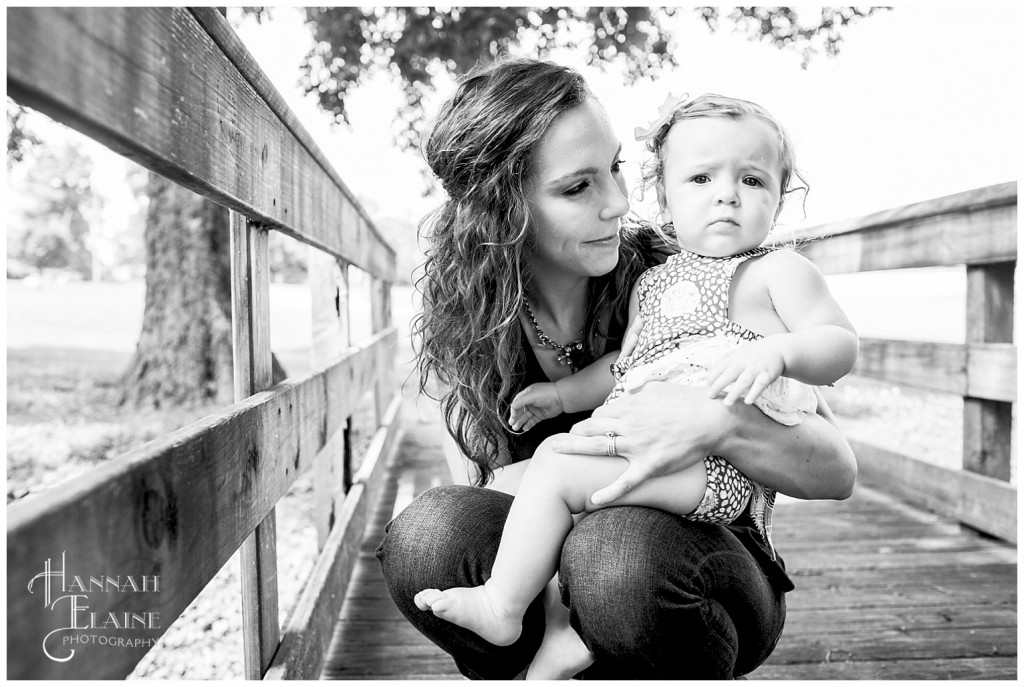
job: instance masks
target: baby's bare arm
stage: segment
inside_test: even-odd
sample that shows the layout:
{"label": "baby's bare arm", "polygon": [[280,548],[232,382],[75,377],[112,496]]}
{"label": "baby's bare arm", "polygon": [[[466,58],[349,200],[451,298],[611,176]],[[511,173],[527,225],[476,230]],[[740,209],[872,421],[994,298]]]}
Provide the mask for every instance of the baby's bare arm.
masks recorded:
{"label": "baby's bare arm", "polygon": [[857,358],[859,340],[850,322],[829,292],[823,276],[813,264],[792,251],[778,251],[751,262],[731,295],[730,314],[739,314],[741,322],[767,335],[762,338],[745,344],[726,354],[709,369],[707,394],[711,397],[724,396],[723,402],[729,406],[741,399],[749,405],[773,382],[783,375],[812,385],[832,384],[851,370]]}
{"label": "baby's bare arm", "polygon": [[569,413],[595,409],[602,404],[614,386],[614,380],[609,366],[617,359],[618,351],[608,353],[586,367],[574,374],[557,380],[554,385],[563,408],[564,412]]}
{"label": "baby's bare arm", "polygon": [[785,364],[784,375],[812,385],[831,384],[850,372],[855,364],[859,348],[859,339],[853,326],[842,309],[832,296],[821,272],[807,259],[791,251],[778,251],[768,256],[774,259],[765,275],[772,304],[789,333],[778,335],[776,341]]}

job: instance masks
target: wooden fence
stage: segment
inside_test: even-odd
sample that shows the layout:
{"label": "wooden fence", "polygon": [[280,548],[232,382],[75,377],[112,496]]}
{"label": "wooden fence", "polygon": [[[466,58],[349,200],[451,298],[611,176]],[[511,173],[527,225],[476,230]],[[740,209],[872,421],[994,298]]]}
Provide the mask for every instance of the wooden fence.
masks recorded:
{"label": "wooden fence", "polygon": [[907,268],[966,265],[967,277],[966,313],[949,313],[966,319],[966,342],[961,344],[862,338],[860,355],[854,374],[963,396],[963,470],[949,470],[861,441],[852,441],[861,471],[879,477],[879,481],[908,500],[953,517],[975,528],[1016,543],[1016,487],[1010,485],[1012,404],[1016,401],[1016,348],[1012,342],[1014,274],[1017,256],[1017,194],[1016,181],[948,196],[807,230],[804,237],[826,237],[803,246],[802,252],[828,274]]}
{"label": "wooden fence", "polygon": [[[16,8],[7,14],[8,91],[13,98],[87,135],[140,164],[231,209],[232,284],[236,404],[100,466],[80,480],[9,507],[7,547],[8,678],[122,678],[240,548],[246,677],[317,678],[397,427],[398,387],[391,381],[396,331],[391,325],[389,296],[396,256],[220,14],[210,8]],[[314,312],[314,373],[270,388],[268,231],[279,231],[319,249],[310,265]],[[314,471],[319,557],[281,634],[277,603],[275,506],[301,473]],[[350,346],[346,308],[348,264],[370,273],[373,337],[358,347]],[[345,447],[347,420],[373,390],[378,430],[355,475]]]}

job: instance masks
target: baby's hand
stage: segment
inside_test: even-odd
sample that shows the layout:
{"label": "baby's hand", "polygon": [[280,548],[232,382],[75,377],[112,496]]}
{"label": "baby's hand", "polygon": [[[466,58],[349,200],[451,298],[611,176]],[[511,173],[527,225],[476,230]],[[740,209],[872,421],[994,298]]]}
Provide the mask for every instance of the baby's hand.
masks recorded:
{"label": "baby's hand", "polygon": [[725,355],[708,372],[708,394],[711,399],[725,393],[724,405],[729,406],[742,397],[746,404],[752,404],[768,386],[783,374],[785,367],[784,359],[780,348],[769,338],[765,338],[745,344]]}
{"label": "baby's hand", "polygon": [[537,383],[527,387],[517,394],[512,401],[509,423],[514,431],[528,431],[540,421],[553,418],[564,412],[563,406],[553,383]]}

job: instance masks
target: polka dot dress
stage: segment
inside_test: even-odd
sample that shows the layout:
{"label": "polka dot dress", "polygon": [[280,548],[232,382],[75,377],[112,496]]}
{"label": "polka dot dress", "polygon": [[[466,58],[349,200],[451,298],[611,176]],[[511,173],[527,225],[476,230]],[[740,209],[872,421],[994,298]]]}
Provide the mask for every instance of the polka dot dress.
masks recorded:
{"label": "polka dot dress", "polygon": [[698,255],[684,251],[672,256],[662,265],[652,268],[642,275],[638,289],[639,306],[643,324],[637,345],[631,356],[619,363],[621,371],[655,362],[667,353],[686,345],[718,335],[727,334],[741,341],[750,341],[762,337],[728,319],[728,299],[732,278],[738,265],[746,260],[766,254],[774,249],[759,248],[736,256],[713,258]]}
{"label": "polka dot dress", "polygon": [[[612,367],[618,381],[609,397],[608,402],[642,387],[647,381],[662,380],[698,386],[706,384],[707,366],[724,351],[762,336],[728,319],[728,303],[730,286],[737,266],[746,260],[764,255],[776,249],[760,248],[734,256],[713,258],[682,251],[643,274],[638,287],[639,312],[643,325],[633,352]],[[758,529],[774,555],[771,540],[771,515],[775,497],[774,491],[749,479],[721,457],[706,456],[707,487],[700,505],[687,517],[693,520],[722,524],[733,522],[749,508]],[[782,377],[763,393],[757,404],[766,414],[784,424],[798,424],[800,413],[813,412],[817,403],[808,387]]]}

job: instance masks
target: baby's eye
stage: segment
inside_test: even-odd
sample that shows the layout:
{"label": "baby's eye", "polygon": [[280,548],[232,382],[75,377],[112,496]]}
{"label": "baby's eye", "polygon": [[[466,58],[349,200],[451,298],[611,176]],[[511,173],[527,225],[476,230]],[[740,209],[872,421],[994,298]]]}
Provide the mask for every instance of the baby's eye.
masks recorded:
{"label": "baby's eye", "polygon": [[743,179],[743,184],[753,187],[757,187],[764,186],[764,183],[760,179],[756,177],[748,176]]}
{"label": "baby's eye", "polygon": [[626,161],[622,159],[618,159],[612,164],[611,169],[612,173],[615,174],[619,173],[621,171],[621,167]]}
{"label": "baby's eye", "polygon": [[710,182],[709,176],[705,174],[698,174],[691,179],[692,182],[698,184],[705,184]]}

